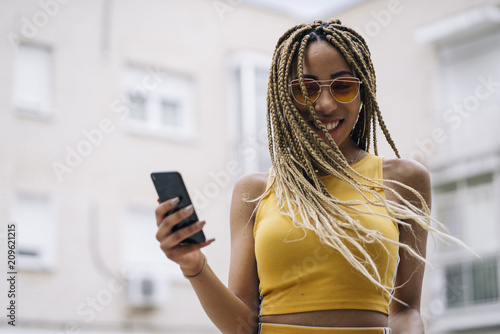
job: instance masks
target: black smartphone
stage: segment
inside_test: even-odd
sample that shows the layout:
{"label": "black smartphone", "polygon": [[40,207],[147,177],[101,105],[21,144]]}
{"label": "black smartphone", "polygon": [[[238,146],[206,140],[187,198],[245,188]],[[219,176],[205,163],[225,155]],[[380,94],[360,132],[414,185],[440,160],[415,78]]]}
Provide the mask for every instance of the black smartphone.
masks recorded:
{"label": "black smartphone", "polygon": [[[162,202],[175,197],[179,197],[180,201],[177,207],[169,211],[167,215],[171,214],[183,208],[192,204],[188,193],[182,178],[179,172],[174,171],[170,172],[157,172],[151,173],[151,177],[161,202]],[[193,209],[193,214],[174,226],[172,230],[173,232],[190,225],[198,221],[198,217]],[[206,239],[203,231],[200,231],[182,241],[185,243],[203,243]]]}

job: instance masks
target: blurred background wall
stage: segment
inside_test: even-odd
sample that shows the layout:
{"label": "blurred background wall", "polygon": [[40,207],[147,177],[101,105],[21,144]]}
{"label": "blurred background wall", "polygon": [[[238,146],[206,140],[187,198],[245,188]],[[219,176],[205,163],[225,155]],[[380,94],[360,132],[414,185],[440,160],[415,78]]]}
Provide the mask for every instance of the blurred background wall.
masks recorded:
{"label": "blurred background wall", "polygon": [[[379,102],[386,123],[403,157],[418,160],[431,170],[434,188],[433,213],[456,235],[483,257],[480,261],[462,248],[430,241],[428,255],[432,266],[427,268],[422,310],[428,333],[500,333],[499,267],[500,139],[500,6],[500,1],[410,0],[322,1],[192,0],[121,0],[51,0],[29,1],[0,0],[0,229],[2,278],[0,282],[1,332],[15,333],[217,333],[178,268],[164,257],[155,238],[156,194],[149,176],[152,171],[178,170],[182,173],[200,217],[207,220],[205,234],[218,240],[204,251],[214,271],[226,283],[229,263],[229,207],[232,188],[238,177],[252,171],[266,171],[270,166],[265,128],[267,76],[273,49],[282,33],[299,22],[336,17],[360,32],[368,41],[377,73]],[[17,231],[15,279],[16,327],[9,325],[9,298],[8,231],[14,223]],[[387,144],[379,140],[379,155],[394,156]]]}

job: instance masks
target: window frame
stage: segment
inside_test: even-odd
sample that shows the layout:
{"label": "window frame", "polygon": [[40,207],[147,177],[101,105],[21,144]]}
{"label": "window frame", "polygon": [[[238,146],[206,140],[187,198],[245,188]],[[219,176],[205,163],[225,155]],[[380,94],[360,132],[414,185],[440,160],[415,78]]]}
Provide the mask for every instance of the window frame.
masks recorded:
{"label": "window frame", "polygon": [[[482,307],[489,304],[500,305],[500,297],[498,293],[500,290],[500,242],[491,249],[487,249],[478,251],[478,255],[485,259],[491,259],[496,260],[496,289],[497,295],[495,299],[483,301],[476,299],[475,290],[473,292],[475,267],[483,265],[474,254],[462,247],[450,245],[444,249],[437,249],[437,254],[433,255],[433,260],[442,276],[442,291],[447,291],[444,297],[444,310],[447,312],[460,312],[472,308]],[[473,193],[483,191],[490,187],[493,195],[492,203],[500,201],[500,172],[495,170],[491,171],[466,176],[440,184],[434,185],[434,199],[435,203],[434,210],[439,210],[441,206],[446,206],[450,203],[455,207],[457,220],[457,225],[451,228],[450,232],[457,231],[460,233],[466,233],[464,226],[467,222],[466,208],[464,204],[466,202],[469,190]],[[448,270],[455,266],[460,267],[460,273],[462,281],[462,286],[457,288],[449,285],[447,277]],[[465,294],[462,301],[457,305],[450,305],[448,299],[450,293],[457,294]],[[493,220],[500,216],[500,208],[495,208],[493,215]],[[483,178],[488,182],[477,181]],[[441,222],[446,225],[446,221]]]}
{"label": "window frame", "polygon": [[[161,75],[151,73],[154,71],[151,66],[145,66],[130,64],[124,67],[124,78],[122,81],[122,90],[124,99],[129,111],[123,126],[127,132],[138,135],[157,138],[187,144],[191,144],[195,143],[199,140],[199,136],[197,132],[197,89],[195,79],[188,75],[171,72],[162,72]],[[180,108],[180,124],[177,126],[170,126],[162,124],[161,105],[164,100],[178,102],[176,103]],[[145,120],[140,120],[131,117],[131,102],[129,97],[132,92],[145,92]],[[134,80],[133,77],[142,72],[142,80]],[[149,81],[146,85],[146,78],[153,78],[153,86]],[[183,89],[182,84],[186,84]]]}
{"label": "window frame", "polygon": [[[12,109],[17,116],[27,117],[42,120],[50,120],[54,117],[55,111],[55,72],[54,51],[52,46],[32,43],[21,43],[18,47],[18,51],[14,60],[13,68]],[[43,61],[47,67],[41,72],[46,74],[45,82],[42,82],[41,85],[47,88],[45,99],[45,101],[29,101],[29,99],[20,99],[19,87],[23,85],[23,82],[19,83],[19,80],[22,80],[18,72],[19,62],[21,61],[19,55],[23,53],[24,48],[36,49],[47,53],[47,58]],[[35,76],[38,80],[40,77],[39,73]]]}
{"label": "window frame", "polygon": [[[10,222],[15,222],[17,229],[17,237],[16,252],[17,256],[16,267],[21,270],[32,271],[52,271],[56,269],[57,265],[58,234],[57,229],[57,215],[58,207],[53,195],[48,193],[23,190],[16,190],[11,194],[10,203]],[[47,237],[40,239],[40,245],[23,244],[23,229],[20,229],[17,212],[26,210],[28,208],[22,206],[19,200],[20,196],[37,197],[45,198],[45,206],[47,210],[47,219],[43,228],[47,231]],[[36,249],[39,256],[23,255],[23,248],[27,250]]]}
{"label": "window frame", "polygon": [[[500,49],[496,43],[500,38],[500,31],[488,31],[487,35],[478,35],[473,38],[465,38],[459,41],[453,38],[441,40],[436,46],[437,55],[439,63],[438,84],[439,89],[435,103],[438,109],[435,121],[436,126],[443,130],[447,140],[451,145],[438,145],[438,152],[435,157],[439,162],[443,162],[455,159],[461,159],[478,155],[478,148],[470,144],[470,140],[464,140],[464,134],[484,143],[479,154],[495,152],[500,147],[497,143],[497,137],[487,140],[483,137],[488,131],[477,133],[477,127],[472,127],[470,123],[479,122],[482,118],[495,117],[500,110],[495,101],[500,101],[500,94],[498,88],[491,92],[491,87],[485,87],[484,83],[492,73],[489,69],[486,73],[484,68],[468,80],[462,77],[458,80],[450,75],[456,71],[468,71],[468,66],[457,66],[463,59],[478,58],[477,63],[484,63],[484,59],[479,59],[491,53],[500,54]],[[447,88],[458,82],[470,82],[471,88],[463,92],[459,92],[460,100],[456,100],[457,91]],[[473,108],[467,104],[474,100],[478,103],[477,107]],[[488,94],[486,98],[479,98],[479,92]],[[494,124],[500,117],[492,119],[488,122]],[[492,78],[497,81],[498,70]]]}
{"label": "window frame", "polygon": [[[266,162],[261,149],[268,153],[267,128],[259,130],[257,123],[257,114],[258,112],[256,100],[256,71],[263,70],[269,73],[272,57],[269,55],[249,50],[244,50],[233,53],[228,59],[227,63],[229,102],[229,122],[235,126],[229,127],[229,136],[233,145],[233,155],[241,167],[241,175],[259,171],[265,172],[268,170],[262,170],[261,165],[266,164],[270,164],[270,160]],[[238,77],[238,71],[244,79]],[[237,112],[231,112],[237,109]]]}

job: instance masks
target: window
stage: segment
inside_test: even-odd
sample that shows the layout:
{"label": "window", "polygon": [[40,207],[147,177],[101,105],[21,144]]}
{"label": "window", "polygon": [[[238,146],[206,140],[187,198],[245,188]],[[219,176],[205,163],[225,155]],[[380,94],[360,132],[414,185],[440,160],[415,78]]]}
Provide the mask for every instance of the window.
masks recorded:
{"label": "window", "polygon": [[[438,220],[445,224],[453,235],[458,237],[477,252],[484,254],[496,251],[500,248],[500,244],[497,237],[500,233],[497,222],[496,202],[493,178],[493,174],[489,173],[471,177],[463,180],[446,184],[435,188],[435,210]],[[463,248],[455,244],[451,243],[441,250],[449,253]],[[477,228],[477,221],[481,221],[481,228]]]}
{"label": "window", "polygon": [[123,86],[129,110],[127,126],[130,131],[147,135],[152,135],[172,140],[189,141],[196,139],[195,112],[195,103],[196,93],[193,82],[189,77],[170,73],[160,73],[152,69],[133,66],[129,66],[126,70],[125,79]]}
{"label": "window", "polygon": [[56,240],[54,206],[49,196],[42,194],[37,194],[25,192],[18,192],[14,197],[12,207],[12,212],[11,221],[17,224],[17,256],[19,269],[34,270],[40,270],[53,269],[55,265],[57,244]]}
{"label": "window", "polygon": [[267,106],[266,101],[270,62],[270,57],[250,52],[243,52],[234,55],[230,60],[231,76],[230,95],[236,97],[234,104],[235,107],[229,109],[238,111],[232,117],[235,131],[232,134],[236,159],[242,167],[242,174],[258,171],[268,171],[271,165],[268,147],[266,115]]}
{"label": "window", "polygon": [[[496,130],[496,126],[500,121],[500,88],[498,84],[500,80],[500,67],[497,62],[500,57],[500,33],[481,36],[473,40],[457,44],[443,45],[439,48],[441,79],[439,93],[440,98],[439,115],[439,126],[445,131],[447,138],[446,144],[441,146],[441,158],[458,158],[493,152],[497,149],[500,142],[500,133]],[[483,143],[480,153],[475,142]]]}
{"label": "window", "polygon": [[499,296],[498,257],[489,257],[479,261],[467,262],[446,266],[445,271],[446,283],[447,287],[446,292],[446,304],[448,308],[454,308],[472,305],[496,302],[499,301]]}
{"label": "window", "polygon": [[179,103],[172,101],[167,100],[163,100],[161,106],[161,124],[164,124],[165,126],[174,128],[181,125],[180,114],[181,114],[180,107]]}
{"label": "window", "polygon": [[[422,43],[432,43],[437,50],[439,56],[440,80],[437,92],[438,111],[437,118],[437,126],[444,130],[447,144],[438,146],[439,159],[443,161],[480,156],[496,152],[500,142],[500,135],[495,126],[500,120],[499,106],[500,102],[500,67],[498,61],[500,54],[500,21],[496,18],[500,17],[500,7],[486,4],[471,7],[465,10],[418,28],[414,33],[415,40]],[[480,148],[473,142],[482,142]]]}
{"label": "window", "polygon": [[499,277],[499,255],[500,243],[497,238],[500,233],[497,222],[498,213],[495,208],[496,198],[493,173],[486,173],[455,182],[448,183],[435,188],[436,198],[435,202],[437,218],[448,227],[450,233],[463,241],[482,257],[482,261],[468,257],[462,257],[463,248],[453,243],[441,246],[440,253],[446,259],[443,266],[446,288],[446,304],[448,308],[456,308],[485,303],[498,302],[500,282]]}
{"label": "window", "polygon": [[136,92],[131,92],[128,94],[128,98],[130,109],[130,118],[136,120],[142,121],[146,121],[146,98],[145,94],[140,93],[142,92],[134,91]]}
{"label": "window", "polygon": [[53,74],[52,51],[48,48],[32,45],[21,44],[16,55],[14,70],[13,95],[13,101],[15,110],[20,114],[38,117],[47,117],[52,113],[53,107]]}

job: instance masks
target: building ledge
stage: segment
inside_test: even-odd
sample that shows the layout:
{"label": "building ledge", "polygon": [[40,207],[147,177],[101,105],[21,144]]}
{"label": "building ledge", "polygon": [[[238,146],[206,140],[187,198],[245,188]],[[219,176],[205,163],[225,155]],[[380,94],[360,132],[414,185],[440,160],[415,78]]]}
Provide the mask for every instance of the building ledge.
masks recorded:
{"label": "building ledge", "polygon": [[437,21],[421,27],[414,31],[414,40],[422,44],[453,44],[467,40],[473,39],[478,36],[494,31],[498,31],[500,27],[500,7],[493,5],[484,5],[486,6],[477,7]]}
{"label": "building ledge", "polygon": [[453,310],[446,311],[434,319],[429,321],[426,327],[428,333],[439,333],[458,330],[463,331],[472,329],[476,331],[481,328],[500,327],[500,320],[497,315],[500,314],[500,303],[495,303],[493,304],[487,304]]}

